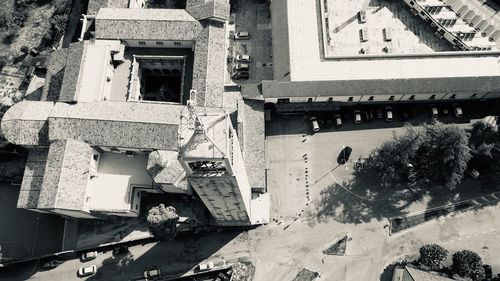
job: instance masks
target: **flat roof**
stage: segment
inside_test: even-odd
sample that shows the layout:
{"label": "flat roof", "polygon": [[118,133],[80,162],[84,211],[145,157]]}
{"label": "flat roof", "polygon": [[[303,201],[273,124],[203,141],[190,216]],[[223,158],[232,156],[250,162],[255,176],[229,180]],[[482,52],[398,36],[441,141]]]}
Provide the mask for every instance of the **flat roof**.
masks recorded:
{"label": "flat roof", "polygon": [[498,61],[498,53],[461,53],[453,52],[449,54],[429,55],[416,55],[393,57],[382,56],[374,58],[344,59],[324,59],[322,55],[322,47],[317,12],[318,1],[302,0],[289,1],[283,0],[276,0],[287,13],[273,10],[273,31],[276,24],[288,24],[288,41],[285,36],[277,37],[284,39],[279,42],[273,41],[274,53],[280,53],[282,48],[288,48],[289,54],[289,70],[287,74],[282,65],[280,73],[273,79],[280,81],[288,80],[297,81],[357,80],[372,79],[400,79],[423,78],[456,77],[500,76],[500,69]]}

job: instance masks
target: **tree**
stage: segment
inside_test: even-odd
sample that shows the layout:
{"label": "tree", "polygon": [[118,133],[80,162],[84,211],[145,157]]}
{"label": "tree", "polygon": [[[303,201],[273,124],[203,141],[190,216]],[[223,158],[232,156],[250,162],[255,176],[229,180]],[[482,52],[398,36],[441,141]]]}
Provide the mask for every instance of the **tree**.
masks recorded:
{"label": "tree", "polygon": [[424,125],[421,143],[416,152],[416,172],[419,176],[419,180],[424,184],[429,184],[441,186],[452,189],[460,182],[467,167],[467,163],[471,158],[471,151],[468,145],[469,134],[464,130],[455,125],[446,125],[439,122]]}
{"label": "tree", "polygon": [[444,263],[446,260],[448,253],[448,251],[442,247],[436,244],[426,244],[419,249],[420,256],[419,263],[425,267],[431,270],[438,270],[444,267]]}
{"label": "tree", "polygon": [[154,236],[162,240],[169,238],[173,238],[175,236],[177,225],[179,218],[174,207],[170,206],[167,207],[163,204],[159,204],[161,205],[151,208],[148,213],[147,220],[151,231]]}
{"label": "tree", "polygon": [[484,279],[485,275],[481,258],[479,255],[469,250],[463,250],[457,252],[453,254],[452,259],[453,262],[452,267],[452,272],[458,274],[459,276],[469,278],[475,281],[479,281]]}
{"label": "tree", "polygon": [[408,177],[407,165],[412,163],[414,161],[416,150],[418,149],[420,140],[420,134],[410,126],[406,126],[404,135],[394,135],[393,139],[384,143],[368,157],[365,166],[367,169],[363,171],[374,171],[377,175],[380,181],[382,187],[388,188],[404,180]]}

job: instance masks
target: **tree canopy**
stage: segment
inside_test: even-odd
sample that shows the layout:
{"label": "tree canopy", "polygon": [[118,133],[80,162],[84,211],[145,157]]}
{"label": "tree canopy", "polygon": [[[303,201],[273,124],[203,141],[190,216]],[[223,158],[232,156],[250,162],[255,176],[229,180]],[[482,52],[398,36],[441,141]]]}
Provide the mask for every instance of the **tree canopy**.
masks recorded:
{"label": "tree canopy", "polygon": [[475,281],[479,281],[484,279],[485,275],[481,258],[478,254],[469,250],[462,250],[453,254],[452,259],[453,262],[452,267],[452,271],[462,277],[470,278]]}
{"label": "tree canopy", "polygon": [[175,208],[171,206],[165,207],[164,203],[150,209],[147,218],[147,222],[149,223],[150,229],[153,235],[160,239],[174,238],[172,237],[175,236],[177,224],[179,217],[176,212]]}
{"label": "tree canopy", "polygon": [[446,125],[440,122],[436,122],[431,124],[426,124],[419,130],[407,126],[405,133],[400,135],[394,135],[393,139],[384,143],[368,157],[366,167],[370,170],[376,173],[383,187],[389,187],[402,182],[408,181],[409,170],[408,166],[413,166],[416,177],[415,181],[422,186],[432,185],[441,186],[451,189],[455,187],[460,182],[467,167],[467,164],[471,157],[471,150],[468,145],[469,134],[464,130],[455,125]]}
{"label": "tree canopy", "polygon": [[448,255],[448,251],[442,247],[436,244],[426,244],[419,249],[420,256],[419,260],[419,264],[431,270],[438,270],[444,267],[444,263]]}

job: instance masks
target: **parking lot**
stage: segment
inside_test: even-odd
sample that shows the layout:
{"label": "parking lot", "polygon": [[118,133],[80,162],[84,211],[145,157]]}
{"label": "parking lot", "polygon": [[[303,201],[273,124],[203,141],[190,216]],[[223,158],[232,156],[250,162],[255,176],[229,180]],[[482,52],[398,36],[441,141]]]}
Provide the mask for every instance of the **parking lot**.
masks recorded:
{"label": "parking lot", "polygon": [[[326,0],[328,15],[328,34],[330,38],[328,49],[329,55],[355,55],[360,54],[362,49],[365,54],[372,54],[395,53],[399,54],[408,53],[419,53],[443,51],[451,51],[452,47],[447,41],[434,35],[435,30],[427,23],[410,13],[409,9],[403,1],[379,0],[357,0],[353,1],[339,0]],[[361,21],[358,13],[362,10],[366,11],[366,21]],[[391,40],[386,40],[383,29],[389,29],[391,33]],[[360,30],[366,29],[366,38],[361,38]]]}
{"label": "parking lot", "polygon": [[[273,187],[271,194],[273,210],[272,217],[276,219],[283,217],[294,217],[301,213],[303,209],[312,205],[314,200],[319,198],[324,189],[335,183],[342,183],[349,180],[353,174],[354,164],[357,160],[366,158],[371,151],[397,134],[404,133],[406,123],[416,126],[433,121],[429,104],[411,105],[404,105],[392,106],[393,116],[393,122],[385,121],[386,113],[383,106],[367,107],[346,107],[337,112],[319,113],[313,113],[298,115],[281,115],[273,116],[273,120],[267,124],[268,185]],[[464,115],[460,118],[456,118],[453,113],[452,104],[436,105],[439,114],[436,119],[444,123],[453,123],[466,128],[472,123],[493,113],[494,109],[494,102],[476,103],[460,104]],[[430,200],[432,205],[444,204],[450,197],[439,199],[430,197],[419,202],[409,205],[405,211],[415,211],[427,208]],[[470,188],[471,182],[466,182],[462,188],[458,188],[455,200],[469,198],[479,195],[474,191],[483,192],[487,191]],[[352,147],[352,153],[347,164],[339,167],[337,163],[337,158],[340,152],[346,145]],[[320,131],[312,135],[311,115],[317,117],[319,121]],[[362,121],[359,125],[353,122],[355,109],[360,109]],[[341,114],[342,123],[341,127],[336,127],[333,118],[334,114]],[[369,111],[373,111],[373,120],[367,120],[365,114]],[[379,108],[383,111],[383,118],[378,119],[376,113]],[[376,215],[382,217],[398,215],[385,212]],[[443,108],[448,108],[448,114],[443,116]]]}
{"label": "parking lot", "polygon": [[[253,0],[245,1],[241,0],[236,2],[232,9],[234,9],[235,24],[234,29],[235,33],[242,32],[249,32],[249,38],[238,40],[230,39],[230,44],[233,44],[232,50],[232,54],[227,54],[233,58],[239,55],[249,55],[251,59],[248,70],[249,78],[235,81],[241,84],[259,82],[263,80],[269,80],[273,78],[272,67],[272,54],[271,15],[268,2],[261,0]],[[230,73],[234,73],[233,68],[237,62],[233,60],[232,64],[229,65]]]}

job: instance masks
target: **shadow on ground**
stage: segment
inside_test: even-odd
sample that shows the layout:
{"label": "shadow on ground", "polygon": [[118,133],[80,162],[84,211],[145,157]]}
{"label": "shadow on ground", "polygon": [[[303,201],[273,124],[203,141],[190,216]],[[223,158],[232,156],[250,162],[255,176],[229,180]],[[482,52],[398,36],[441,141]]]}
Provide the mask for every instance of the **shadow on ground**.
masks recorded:
{"label": "shadow on ground", "polygon": [[[310,226],[316,223],[326,223],[333,220],[343,223],[350,223],[357,224],[370,222],[375,219],[379,221],[384,219],[407,214],[409,206],[414,203],[421,204],[423,208],[413,211],[420,211],[448,204],[476,198],[481,205],[477,205],[474,209],[479,209],[498,203],[498,199],[492,198],[487,195],[500,190],[498,185],[485,185],[476,180],[466,179],[453,190],[449,190],[441,187],[417,186],[410,187],[405,184],[395,184],[389,188],[381,187],[374,173],[356,173],[354,179],[348,182],[332,184],[320,191],[319,198],[314,201],[309,216],[313,218],[309,222]],[[480,200],[484,198],[489,200]]]}
{"label": "shadow on ground", "polygon": [[188,272],[201,262],[210,257],[219,250],[229,243],[239,235],[242,231],[233,231],[229,232],[214,232],[205,234],[189,235],[178,237],[173,240],[160,242],[146,252],[142,255],[136,257],[129,253],[122,255],[115,255],[103,261],[103,265],[97,269],[97,273],[86,280],[133,280],[140,279],[144,271],[151,269],[157,266],[162,272],[162,276],[177,277],[182,275]]}

